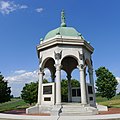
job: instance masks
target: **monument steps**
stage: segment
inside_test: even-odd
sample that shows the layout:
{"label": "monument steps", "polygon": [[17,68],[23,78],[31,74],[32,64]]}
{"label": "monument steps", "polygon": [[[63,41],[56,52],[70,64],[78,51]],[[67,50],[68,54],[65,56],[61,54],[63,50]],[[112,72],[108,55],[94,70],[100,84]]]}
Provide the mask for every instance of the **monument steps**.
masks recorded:
{"label": "monument steps", "polygon": [[92,107],[88,105],[84,106],[79,104],[65,104],[67,105],[62,105],[61,112],[61,114],[59,115],[64,116],[73,116],[86,115],[92,115],[97,114],[98,110],[97,112],[97,109]]}

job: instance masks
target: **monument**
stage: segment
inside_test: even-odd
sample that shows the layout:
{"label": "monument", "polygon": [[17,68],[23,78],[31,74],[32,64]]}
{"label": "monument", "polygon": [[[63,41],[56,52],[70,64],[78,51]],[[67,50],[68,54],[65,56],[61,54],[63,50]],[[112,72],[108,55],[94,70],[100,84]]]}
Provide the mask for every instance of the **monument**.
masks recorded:
{"label": "monument", "polygon": [[[30,114],[32,113],[36,114],[43,113],[50,113],[50,115],[84,115],[97,114],[98,112],[96,108],[95,92],[93,76],[92,54],[94,50],[90,43],[85,40],[81,33],[80,33],[75,29],[72,27],[67,27],[65,19],[65,15],[63,10],[61,13],[61,23],[60,27],[57,28],[48,32],[44,39],[41,40],[39,45],[37,46],[37,50],[39,61],[39,72],[38,77],[39,75],[38,100],[36,106],[31,107],[26,110],[26,113]],[[62,103],[61,98],[61,70],[63,70],[67,73],[68,85],[68,102],[66,103]],[[71,88],[71,75],[72,71],[77,68],[79,69],[80,83],[80,87],[75,88]],[[44,71],[45,67],[49,69],[51,74],[52,83],[43,84],[43,79]],[[90,84],[86,83],[86,72],[88,69],[89,79],[89,83]]]}

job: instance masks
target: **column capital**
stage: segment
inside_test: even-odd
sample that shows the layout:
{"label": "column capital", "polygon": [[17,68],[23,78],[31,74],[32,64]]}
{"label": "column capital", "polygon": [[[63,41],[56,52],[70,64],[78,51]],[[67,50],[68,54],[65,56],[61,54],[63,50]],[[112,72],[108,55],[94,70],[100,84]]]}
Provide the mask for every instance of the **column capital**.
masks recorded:
{"label": "column capital", "polygon": [[84,70],[86,67],[86,65],[82,64],[81,64],[76,67],[80,70]]}
{"label": "column capital", "polygon": [[61,70],[62,66],[61,64],[56,64],[54,65],[56,69],[57,70]]}

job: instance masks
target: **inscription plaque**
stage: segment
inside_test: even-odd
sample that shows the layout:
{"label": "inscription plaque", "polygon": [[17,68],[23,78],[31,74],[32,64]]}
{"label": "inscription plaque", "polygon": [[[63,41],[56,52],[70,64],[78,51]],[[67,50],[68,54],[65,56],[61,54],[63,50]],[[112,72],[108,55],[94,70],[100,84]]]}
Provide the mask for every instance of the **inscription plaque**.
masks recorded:
{"label": "inscription plaque", "polygon": [[43,94],[52,94],[52,85],[48,85],[50,86],[43,86]]}

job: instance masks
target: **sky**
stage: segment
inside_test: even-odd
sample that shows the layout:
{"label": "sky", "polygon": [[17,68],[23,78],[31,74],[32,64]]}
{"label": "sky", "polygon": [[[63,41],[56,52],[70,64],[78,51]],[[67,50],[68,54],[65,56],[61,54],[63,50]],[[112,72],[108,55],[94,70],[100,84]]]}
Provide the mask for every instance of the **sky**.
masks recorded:
{"label": "sky", "polygon": [[[114,74],[117,79],[119,83],[117,92],[120,92],[120,46],[120,0],[58,0],[60,1],[54,0],[0,0],[0,72],[5,78],[8,82],[12,90],[12,94],[15,96],[19,96],[22,89],[26,82],[27,83],[34,82],[38,80],[37,72],[38,70],[38,59],[37,55],[36,48],[40,41],[40,38],[44,38],[49,31],[54,29],[60,26],[60,19],[61,9],[65,9],[66,21],[67,26],[73,27],[83,35],[86,41],[89,41],[94,48],[94,52],[92,56],[93,60],[94,70],[95,70],[101,66],[104,66],[110,70]],[[78,78],[78,73],[74,72],[73,77]],[[48,71],[46,71],[46,78],[49,78]],[[65,77],[64,73],[62,77]]]}

